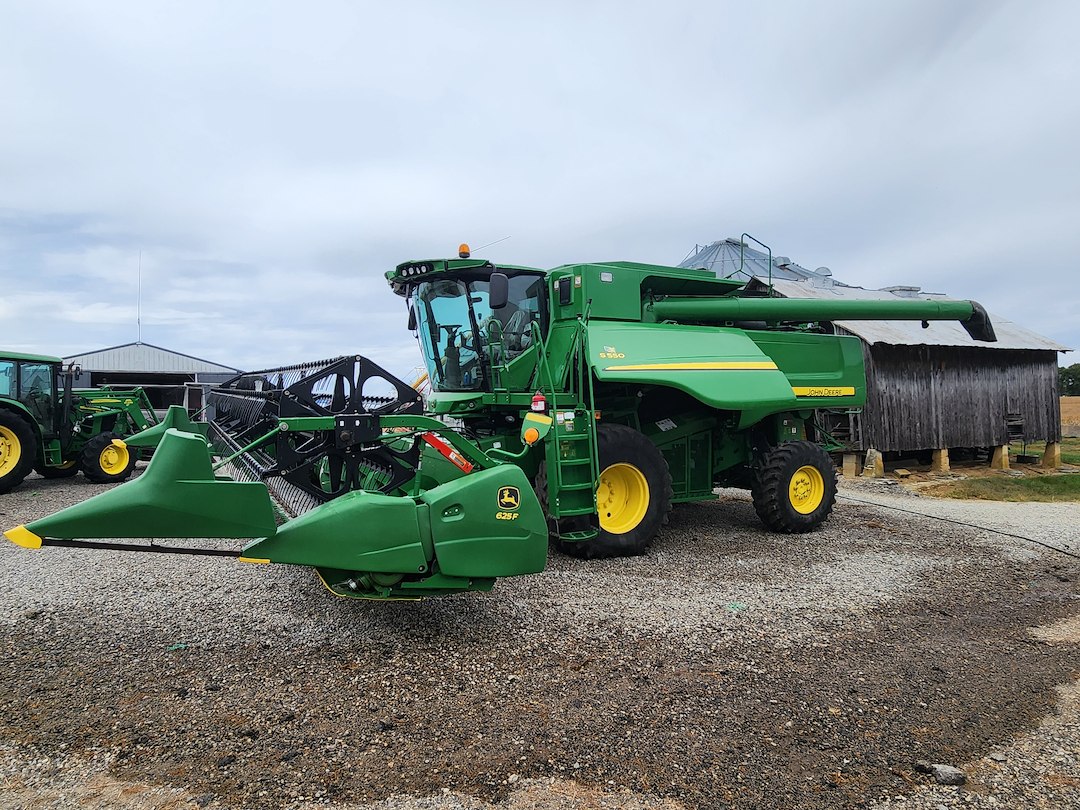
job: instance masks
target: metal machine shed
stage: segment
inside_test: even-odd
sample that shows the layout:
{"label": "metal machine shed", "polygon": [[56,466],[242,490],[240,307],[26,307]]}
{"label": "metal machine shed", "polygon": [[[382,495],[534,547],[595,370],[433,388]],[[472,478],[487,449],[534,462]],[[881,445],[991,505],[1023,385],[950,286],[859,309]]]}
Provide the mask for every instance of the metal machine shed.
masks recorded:
{"label": "metal machine shed", "polygon": [[104,385],[140,385],[146,389],[155,408],[164,408],[171,404],[184,404],[190,395],[186,385],[193,383],[211,384],[224,381],[238,374],[241,370],[149,344],[136,342],[70,356],[63,358],[65,364],[75,363],[82,371],[75,379],[75,385],[82,387],[96,387]]}
{"label": "metal machine shed", "polygon": [[[831,325],[839,333],[855,335],[862,340],[867,376],[867,402],[861,412],[831,412],[821,414],[826,430],[855,450],[873,449],[902,453],[949,448],[995,448],[1013,441],[1059,441],[1061,432],[1057,353],[1070,349],[994,313],[989,313],[999,341],[991,344],[974,341],[958,323],[932,322],[925,329],[916,321],[838,321]],[[873,291],[836,282],[827,267],[810,271],[780,256],[772,264],[772,294],[792,298],[849,298],[886,300],[906,298],[942,299],[946,296],[921,292],[917,287],[901,286]],[[769,295],[769,256],[744,246],[741,259],[738,239],[728,239],[698,248],[681,265],[687,267],[707,267],[720,275],[748,279],[748,288]]]}

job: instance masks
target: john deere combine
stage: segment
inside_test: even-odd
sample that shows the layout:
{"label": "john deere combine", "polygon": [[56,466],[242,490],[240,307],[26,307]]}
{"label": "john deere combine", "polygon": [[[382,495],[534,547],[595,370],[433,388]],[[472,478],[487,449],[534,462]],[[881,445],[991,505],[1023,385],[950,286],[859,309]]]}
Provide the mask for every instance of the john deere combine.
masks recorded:
{"label": "john deere combine", "polygon": [[5,493],[21,483],[32,469],[47,478],[67,478],[81,471],[91,480],[100,483],[124,482],[130,475],[140,452],[129,449],[123,439],[156,424],[157,418],[144,391],[140,388],[121,390],[108,388],[76,389],[72,387],[73,369],[62,370],[61,358],[46,356],[0,352],[0,493]]}
{"label": "john deere combine", "polygon": [[[48,545],[226,554],[248,561],[312,565],[335,594],[366,598],[399,598],[490,589],[496,578],[542,571],[550,538],[562,552],[588,558],[642,553],[656,536],[673,503],[711,499],[716,485],[750,488],[756,511],[768,529],[787,533],[811,531],[827,518],[835,500],[835,470],[814,428],[815,409],[860,407],[866,398],[862,351],[858,339],[834,334],[829,321],[858,319],[959,320],[978,340],[995,340],[989,320],[976,302],[793,300],[751,296],[742,283],[701,271],[626,262],[568,265],[545,271],[472,259],[463,245],[460,258],[405,262],[386,275],[391,289],[407,303],[409,329],[417,334],[432,387],[426,406],[414,390],[362,356],[242,374],[213,393],[209,450],[203,436],[188,429],[166,428],[151,464],[139,479],[44,519],[5,532],[10,540],[30,548]],[[112,537],[204,537],[253,538],[238,552],[87,541]]]}

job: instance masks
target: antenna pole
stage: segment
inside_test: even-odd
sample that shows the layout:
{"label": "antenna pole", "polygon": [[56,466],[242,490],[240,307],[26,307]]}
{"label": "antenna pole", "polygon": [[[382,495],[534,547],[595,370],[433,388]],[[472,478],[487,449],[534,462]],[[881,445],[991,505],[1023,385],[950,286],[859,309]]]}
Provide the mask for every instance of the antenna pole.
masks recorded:
{"label": "antenna pole", "polygon": [[141,344],[141,302],[142,280],[141,268],[142,252],[140,249],[139,253],[138,268],[138,286],[137,309],[137,343]]}

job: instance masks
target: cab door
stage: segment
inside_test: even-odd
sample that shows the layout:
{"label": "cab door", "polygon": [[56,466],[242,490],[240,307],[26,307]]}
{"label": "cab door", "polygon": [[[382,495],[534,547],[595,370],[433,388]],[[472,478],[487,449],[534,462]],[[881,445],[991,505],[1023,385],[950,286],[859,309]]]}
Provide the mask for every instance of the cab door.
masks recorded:
{"label": "cab door", "polygon": [[55,436],[57,431],[56,382],[58,369],[54,364],[31,361],[21,361],[19,365],[17,398],[27,409],[40,426],[44,437],[51,438]]}

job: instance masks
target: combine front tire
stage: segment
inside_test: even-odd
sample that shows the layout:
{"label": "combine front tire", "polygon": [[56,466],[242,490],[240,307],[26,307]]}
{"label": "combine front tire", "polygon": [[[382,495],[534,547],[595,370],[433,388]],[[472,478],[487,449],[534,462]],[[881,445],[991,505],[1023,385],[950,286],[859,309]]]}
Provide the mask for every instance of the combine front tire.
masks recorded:
{"label": "combine front tire", "polygon": [[0,410],[0,493],[5,493],[20,484],[32,469],[36,454],[36,444],[33,429],[22,417],[9,411]]}
{"label": "combine front tire", "polygon": [[819,446],[811,442],[799,441],[781,444],[766,452],[754,477],[752,491],[754,508],[762,522],[771,530],[784,533],[803,533],[813,530],[822,524],[833,509],[836,495],[836,470],[829,455]]}
{"label": "combine front tire", "polygon": [[599,425],[597,432],[600,478],[596,493],[599,527],[599,535],[592,540],[557,543],[559,549],[572,556],[588,559],[642,555],[667,520],[671,508],[672,486],[667,463],[658,448],[642,433],[624,425]]}
{"label": "combine front tire", "polygon": [[89,440],[82,451],[81,467],[87,478],[96,483],[114,483],[126,480],[134,468],[136,460],[135,454],[112,433],[102,433]]}

